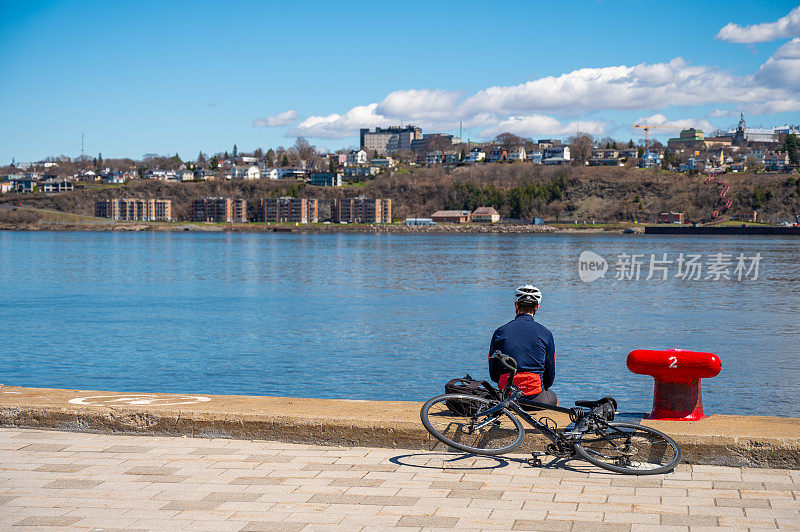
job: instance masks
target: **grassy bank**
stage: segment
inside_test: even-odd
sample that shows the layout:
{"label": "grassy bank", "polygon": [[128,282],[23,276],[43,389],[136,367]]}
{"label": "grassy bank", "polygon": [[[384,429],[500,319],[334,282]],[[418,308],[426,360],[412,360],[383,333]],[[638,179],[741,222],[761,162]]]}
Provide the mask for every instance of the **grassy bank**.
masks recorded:
{"label": "grassy bank", "polygon": [[[92,217],[96,200],[125,197],[157,197],[173,200],[173,215],[178,219],[187,220],[191,199],[209,196],[244,198],[250,202],[252,215],[258,198],[283,196],[306,197],[327,200],[361,195],[393,198],[394,218],[425,217],[440,209],[472,210],[481,205],[493,205],[504,218],[524,219],[538,216],[558,222],[578,220],[600,224],[656,220],[660,213],[672,210],[686,213],[687,221],[706,222],[720,203],[721,185],[704,182],[704,176],[632,168],[546,167],[522,164],[488,164],[474,167],[457,168],[448,174],[442,168],[414,168],[386,173],[354,186],[338,187],[317,187],[296,181],[206,182],[171,183],[135,180],[124,185],[98,186],[57,194],[6,194],[0,198],[0,204],[17,205]],[[729,174],[723,177],[730,186],[726,199],[733,201],[728,214],[758,211],[761,219],[790,219],[800,208],[800,181],[786,174]],[[329,201],[321,201],[320,216],[323,220],[330,215]]]}

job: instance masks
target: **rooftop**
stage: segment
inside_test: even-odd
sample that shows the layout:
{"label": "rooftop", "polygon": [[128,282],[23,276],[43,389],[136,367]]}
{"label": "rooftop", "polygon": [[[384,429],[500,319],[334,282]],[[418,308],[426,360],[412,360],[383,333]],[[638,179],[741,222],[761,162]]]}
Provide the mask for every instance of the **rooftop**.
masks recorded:
{"label": "rooftop", "polygon": [[471,213],[469,211],[453,210],[442,210],[434,212],[432,216],[467,216]]}

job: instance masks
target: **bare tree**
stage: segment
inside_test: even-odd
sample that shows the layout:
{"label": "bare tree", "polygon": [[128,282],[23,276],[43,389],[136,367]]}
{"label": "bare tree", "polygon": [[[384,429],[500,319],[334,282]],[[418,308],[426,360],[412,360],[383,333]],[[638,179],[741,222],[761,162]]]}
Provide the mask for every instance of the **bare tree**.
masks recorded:
{"label": "bare tree", "polygon": [[745,166],[748,171],[753,172],[761,172],[764,168],[764,164],[757,158],[753,156],[747,156],[745,160]]}
{"label": "bare tree", "polygon": [[300,160],[305,161],[311,162],[316,154],[316,149],[303,137],[297,137],[296,141],[293,147],[295,150]]}
{"label": "bare tree", "polygon": [[395,152],[394,156],[397,160],[408,163],[416,160],[414,152],[410,150],[400,150]]}
{"label": "bare tree", "polygon": [[285,166],[289,165],[286,155],[286,148],[283,146],[278,146],[275,150],[275,157],[276,165]]}
{"label": "bare tree", "polygon": [[494,140],[494,144],[500,146],[508,152],[512,149],[526,144],[527,139],[524,138],[509,132],[504,132],[497,135]]}
{"label": "bare tree", "polygon": [[598,145],[601,147],[608,149],[617,149],[618,147],[616,140],[609,136],[605,136],[599,140]]}
{"label": "bare tree", "polygon": [[298,150],[293,146],[284,152],[284,157],[288,159],[291,166],[297,166],[301,159],[299,155]]}
{"label": "bare tree", "polygon": [[426,152],[435,151],[444,151],[452,146],[451,140],[448,137],[436,136],[427,139],[423,144],[422,151]]}
{"label": "bare tree", "polygon": [[594,139],[590,134],[586,133],[577,132],[575,136],[569,137],[568,142],[570,149],[570,155],[573,160],[580,164],[583,164],[590,158],[594,144]]}

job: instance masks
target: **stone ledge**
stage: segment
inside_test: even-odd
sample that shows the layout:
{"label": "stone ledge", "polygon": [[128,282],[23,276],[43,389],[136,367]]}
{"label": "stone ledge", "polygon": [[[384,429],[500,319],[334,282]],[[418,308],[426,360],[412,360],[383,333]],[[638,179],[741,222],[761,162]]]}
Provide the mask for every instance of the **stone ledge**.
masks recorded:
{"label": "stone ledge", "polygon": [[[417,449],[432,449],[437,445],[418,420],[421,403],[409,402],[334,400],[251,396],[203,396],[191,394],[132,393],[32,388],[0,386],[0,426],[7,426],[105,433],[276,440],[301,443]],[[800,468],[800,418],[714,415],[697,422],[658,421],[634,419],[674,436],[683,449],[685,462],[696,464],[790,468]],[[529,434],[521,450],[542,450],[546,440],[535,431]],[[561,427],[569,423],[565,415],[550,415]]]}

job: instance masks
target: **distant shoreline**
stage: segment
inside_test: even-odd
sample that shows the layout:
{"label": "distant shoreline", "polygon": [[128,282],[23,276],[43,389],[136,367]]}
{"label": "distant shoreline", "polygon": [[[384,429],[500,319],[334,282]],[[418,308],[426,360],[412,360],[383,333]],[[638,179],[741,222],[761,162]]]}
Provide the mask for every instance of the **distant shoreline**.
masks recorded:
{"label": "distant shoreline", "polygon": [[444,223],[433,226],[394,224],[330,224],[250,223],[238,224],[179,222],[125,222],[105,220],[78,222],[68,221],[62,222],[0,223],[0,231],[107,232],[191,232],[214,233],[283,233],[306,234],[523,234],[619,234],[626,232],[631,236],[640,235],[710,236],[729,235],[745,236],[770,235],[800,236],[800,229],[774,226],[701,226],[697,227],[635,224],[581,224],[537,225],[517,223],[467,224]]}
{"label": "distant shoreline", "polygon": [[0,231],[54,231],[117,232],[192,232],[269,233],[329,234],[333,233],[386,234],[537,234],[586,233],[619,232],[624,228],[605,229],[601,227],[583,227],[579,224],[574,228],[559,228],[548,225],[516,224],[442,224],[434,226],[407,226],[400,224],[322,224],[302,225],[253,223],[243,224],[215,224],[167,222],[109,222],[91,223],[60,223],[0,224]]}

